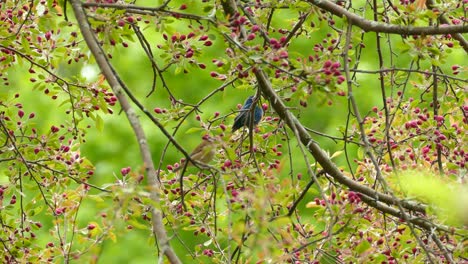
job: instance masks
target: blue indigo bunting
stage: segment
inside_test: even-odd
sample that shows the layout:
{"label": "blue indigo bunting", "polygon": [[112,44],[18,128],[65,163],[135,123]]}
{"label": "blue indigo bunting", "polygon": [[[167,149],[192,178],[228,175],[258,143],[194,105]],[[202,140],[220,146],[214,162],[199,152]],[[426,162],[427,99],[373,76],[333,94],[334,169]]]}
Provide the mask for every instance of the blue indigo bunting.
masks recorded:
{"label": "blue indigo bunting", "polygon": [[244,126],[248,127],[255,127],[261,120],[263,116],[263,112],[262,108],[257,105],[255,106],[254,113],[254,122],[252,125],[250,120],[252,113],[251,114],[252,105],[254,101],[254,96],[249,96],[242,107],[239,114],[235,117],[233,126],[232,127],[232,132],[234,132]]}
{"label": "blue indigo bunting", "polygon": [[[190,158],[195,161],[205,164],[209,163],[213,158],[215,156],[218,143],[218,139],[211,137],[207,137],[203,139],[203,140],[192,152],[190,155]],[[175,172],[179,170],[185,166],[185,161],[183,161],[180,166],[174,169],[173,172]],[[192,162],[188,161],[187,167],[188,166],[193,166]]]}

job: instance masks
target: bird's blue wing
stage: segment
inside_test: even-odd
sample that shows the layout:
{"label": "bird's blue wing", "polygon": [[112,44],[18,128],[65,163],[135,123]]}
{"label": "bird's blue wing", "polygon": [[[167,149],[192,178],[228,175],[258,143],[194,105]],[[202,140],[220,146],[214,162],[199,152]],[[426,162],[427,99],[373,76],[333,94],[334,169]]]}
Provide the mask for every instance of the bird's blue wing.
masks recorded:
{"label": "bird's blue wing", "polygon": [[[238,115],[235,117],[233,126],[232,127],[232,132],[233,132],[239,129],[244,126],[250,126],[250,115],[251,115],[250,111],[249,111],[252,106],[253,100],[254,100],[254,96],[249,96],[242,107]],[[257,125],[260,121],[263,115],[263,113],[262,109],[258,106],[256,106],[254,112],[254,125]]]}

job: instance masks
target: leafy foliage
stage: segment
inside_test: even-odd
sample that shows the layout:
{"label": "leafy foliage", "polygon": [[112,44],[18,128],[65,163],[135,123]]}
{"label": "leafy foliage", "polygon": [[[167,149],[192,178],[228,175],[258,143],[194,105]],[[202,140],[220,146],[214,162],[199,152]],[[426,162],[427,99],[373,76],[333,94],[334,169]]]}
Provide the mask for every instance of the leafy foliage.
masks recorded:
{"label": "leafy foliage", "polygon": [[[0,95],[0,236],[1,256],[6,263],[93,261],[119,256],[121,252],[105,253],[109,243],[139,248],[147,244],[155,251],[142,253],[146,262],[156,255],[176,264],[178,258],[202,263],[253,262],[321,263],[362,262],[382,263],[463,262],[468,258],[465,248],[467,215],[464,204],[466,188],[468,108],[464,37],[466,1],[447,1],[443,4],[429,0],[388,2],[270,1],[166,1],[155,7],[153,1],[8,1],[0,3],[0,62],[2,85]],[[186,150],[210,136],[220,141],[213,162],[179,169],[178,158],[191,159]],[[265,114],[260,124],[231,133],[230,127],[248,95],[254,95]],[[124,111],[134,131],[127,130],[125,121],[119,122],[108,137],[120,137],[110,143],[93,133],[112,127],[112,120],[123,120],[118,111]],[[140,121],[157,133],[155,142],[148,140],[138,128]],[[94,167],[112,158],[112,168],[100,172]],[[140,145],[143,162],[139,161],[132,145]],[[110,158],[96,153],[116,147]],[[138,239],[127,244],[123,238],[135,233]],[[439,27],[452,33],[425,33]],[[145,152],[148,142],[155,159]],[[128,158],[116,158],[125,151]],[[45,102],[47,111],[38,106]],[[368,21],[374,27],[364,28]]]}

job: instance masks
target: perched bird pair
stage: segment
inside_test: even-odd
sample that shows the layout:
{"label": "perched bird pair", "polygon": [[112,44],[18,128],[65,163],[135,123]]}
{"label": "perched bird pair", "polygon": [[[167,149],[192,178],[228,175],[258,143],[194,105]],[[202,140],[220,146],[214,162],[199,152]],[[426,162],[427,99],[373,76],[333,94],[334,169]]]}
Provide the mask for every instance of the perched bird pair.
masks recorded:
{"label": "perched bird pair", "polygon": [[[262,108],[255,104],[255,108],[253,105],[254,101],[254,96],[249,96],[240,110],[240,113],[235,117],[233,126],[232,127],[232,133],[239,129],[245,126],[248,128],[257,126],[261,120],[263,116],[263,112]],[[204,138],[202,142],[194,149],[190,155],[191,159],[205,164],[209,163],[213,158],[216,152],[217,146],[220,141],[218,138],[210,137],[209,136]],[[181,165],[173,170],[175,172],[179,170],[185,166],[185,160]],[[187,166],[193,166],[192,162],[188,162]],[[252,112],[253,110],[253,125],[251,122]]]}

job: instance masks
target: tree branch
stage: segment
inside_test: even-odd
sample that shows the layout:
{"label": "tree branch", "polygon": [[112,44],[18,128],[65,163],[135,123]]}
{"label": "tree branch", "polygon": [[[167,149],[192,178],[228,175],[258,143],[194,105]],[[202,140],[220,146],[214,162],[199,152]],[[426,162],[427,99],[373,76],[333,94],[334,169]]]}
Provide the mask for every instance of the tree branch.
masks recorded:
{"label": "tree branch", "polygon": [[[371,206],[384,213],[391,215],[400,219],[403,219],[403,215],[402,212],[396,209],[365,195],[360,195],[361,200],[367,204]],[[454,232],[448,227],[434,224],[429,221],[422,219],[418,217],[408,217],[407,221],[427,231],[431,231],[431,230],[435,229],[446,232]]]}
{"label": "tree branch", "polygon": [[[289,127],[297,129],[300,136],[301,143],[305,145],[317,161],[329,175],[342,184],[354,191],[365,194],[387,204],[395,205],[399,202],[391,196],[379,192],[366,186],[362,185],[351,179],[346,177],[335,164],[331,161],[329,157],[311,137],[302,124],[291,113],[287,114],[289,111],[281,98],[277,95],[263,70],[257,68],[255,72],[259,86],[265,96],[269,101],[271,105],[280,118],[284,120]],[[403,207],[409,210],[421,212],[425,212],[426,206],[402,200],[401,203]]]}
{"label": "tree branch", "polygon": [[138,6],[131,4],[116,4],[94,3],[82,3],[82,7],[91,7],[112,8],[122,10],[126,10],[126,12],[147,15],[155,15],[159,13],[163,13],[179,18],[183,18],[197,20],[197,21],[202,20],[211,20],[211,18],[187,13],[172,11],[165,9],[167,5],[163,5],[158,7],[148,7]]}
{"label": "tree branch", "polygon": [[[82,34],[90,50],[95,58],[97,63],[107,80],[127,116],[133,130],[137,138],[143,160],[145,164],[148,178],[148,182],[151,188],[150,195],[151,199],[156,205],[160,205],[160,185],[157,179],[155,170],[150,150],[143,129],[135,112],[124,94],[118,78],[114,73],[110,64],[95,37],[88,22],[80,0],[70,0],[75,15]],[[161,211],[153,206],[152,209],[152,227],[157,239],[161,246],[161,255],[166,255],[171,263],[181,263],[181,262],[169,243],[169,239],[163,224]]]}
{"label": "tree branch", "polygon": [[[468,53],[468,41],[464,38],[462,34],[458,33],[453,34],[453,38],[457,40],[466,52]],[[449,21],[445,16],[441,15],[438,18],[439,22],[443,23],[444,24],[449,24]],[[434,1],[432,0],[426,0],[426,5],[428,9],[432,9],[434,6]]]}
{"label": "tree branch", "polygon": [[337,16],[341,18],[346,17],[350,23],[362,29],[367,32],[370,31],[384,33],[403,35],[438,35],[443,34],[468,33],[468,25],[451,25],[436,27],[423,27],[405,26],[388,24],[369,20],[359,16],[337,5],[330,1],[322,0],[308,0],[308,2]]}

